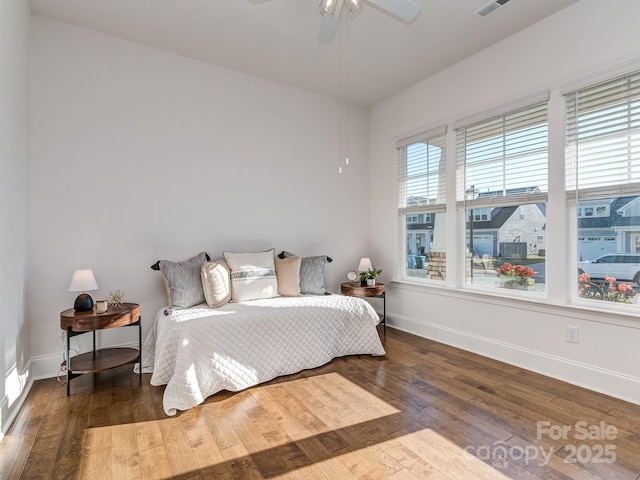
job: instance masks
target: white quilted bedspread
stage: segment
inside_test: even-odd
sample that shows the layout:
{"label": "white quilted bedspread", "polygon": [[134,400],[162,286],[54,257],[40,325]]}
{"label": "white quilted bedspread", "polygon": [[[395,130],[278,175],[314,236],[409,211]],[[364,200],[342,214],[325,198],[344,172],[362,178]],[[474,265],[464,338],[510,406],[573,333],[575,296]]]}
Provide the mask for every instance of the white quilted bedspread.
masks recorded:
{"label": "white quilted bedspread", "polygon": [[143,350],[143,372],[152,372],[151,385],[166,385],[163,400],[164,411],[168,415],[175,415],[177,410],[185,410],[201,403],[209,396],[222,390],[238,391],[280,376],[323,365],[335,357],[357,354],[385,355],[385,352],[375,327],[379,322],[378,316],[370,304],[360,298],[339,295],[283,297],[228,304],[216,310],[204,306],[174,310],[167,316],[162,308],[156,316],[155,322],[144,343]]}

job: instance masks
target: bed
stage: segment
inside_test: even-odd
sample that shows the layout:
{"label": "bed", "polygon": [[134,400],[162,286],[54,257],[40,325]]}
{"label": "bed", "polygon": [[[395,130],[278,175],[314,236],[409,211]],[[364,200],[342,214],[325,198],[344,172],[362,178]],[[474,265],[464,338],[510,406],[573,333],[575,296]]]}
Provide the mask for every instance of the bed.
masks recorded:
{"label": "bed", "polygon": [[151,385],[166,385],[163,400],[164,412],[170,416],[200,404],[208,397],[222,390],[239,391],[277,377],[324,365],[336,357],[364,354],[377,356],[386,354],[375,327],[381,321],[372,306],[361,298],[338,295],[306,295],[294,297],[278,297],[232,303],[213,309],[204,304],[189,308],[161,309],[156,315],[154,323],[143,345],[143,372],[152,373]]}

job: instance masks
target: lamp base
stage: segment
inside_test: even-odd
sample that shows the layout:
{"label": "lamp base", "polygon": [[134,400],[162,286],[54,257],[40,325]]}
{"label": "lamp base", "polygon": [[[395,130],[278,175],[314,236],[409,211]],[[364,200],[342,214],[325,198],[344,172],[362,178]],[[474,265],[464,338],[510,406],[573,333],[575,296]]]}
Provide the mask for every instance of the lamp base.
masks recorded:
{"label": "lamp base", "polygon": [[89,311],[93,309],[94,303],[92,297],[86,293],[81,293],[76,299],[74,305],[74,311],[79,312]]}

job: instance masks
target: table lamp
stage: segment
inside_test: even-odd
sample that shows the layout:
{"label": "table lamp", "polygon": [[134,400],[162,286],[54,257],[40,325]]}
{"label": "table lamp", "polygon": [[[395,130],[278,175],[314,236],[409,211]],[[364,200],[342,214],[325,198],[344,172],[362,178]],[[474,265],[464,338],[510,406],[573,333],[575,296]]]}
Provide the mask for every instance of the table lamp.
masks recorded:
{"label": "table lamp", "polygon": [[371,258],[366,257],[365,258],[361,258],[358,267],[358,271],[361,272],[368,272],[368,271],[373,269],[372,263],[370,259]]}
{"label": "table lamp", "polygon": [[74,310],[77,312],[89,311],[93,309],[94,302],[91,296],[86,292],[88,291],[97,290],[98,288],[94,275],[91,269],[81,269],[74,272],[69,289],[70,292],[82,292],[76,299],[74,305]]}

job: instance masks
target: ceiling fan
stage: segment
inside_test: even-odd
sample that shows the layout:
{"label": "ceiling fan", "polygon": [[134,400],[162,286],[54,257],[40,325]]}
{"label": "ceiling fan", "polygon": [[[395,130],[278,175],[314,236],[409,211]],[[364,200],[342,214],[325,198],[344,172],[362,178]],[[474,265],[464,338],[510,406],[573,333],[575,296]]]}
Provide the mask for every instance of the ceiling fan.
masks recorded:
{"label": "ceiling fan", "polygon": [[[370,3],[398,18],[407,22],[412,22],[421,10],[421,6],[412,0],[320,0],[320,10],[323,16],[319,37],[319,44],[327,44],[332,42],[336,33],[343,4],[346,3],[348,9],[353,17],[362,9],[364,3]],[[271,0],[249,0],[251,4],[263,3]]]}
{"label": "ceiling fan", "polygon": [[323,18],[320,30],[319,41],[322,44],[330,43],[333,39],[337,29],[339,17],[344,2],[346,4],[352,16],[360,12],[365,1],[372,4],[405,21],[410,22],[421,12],[421,6],[412,0],[321,0],[320,7]]}

